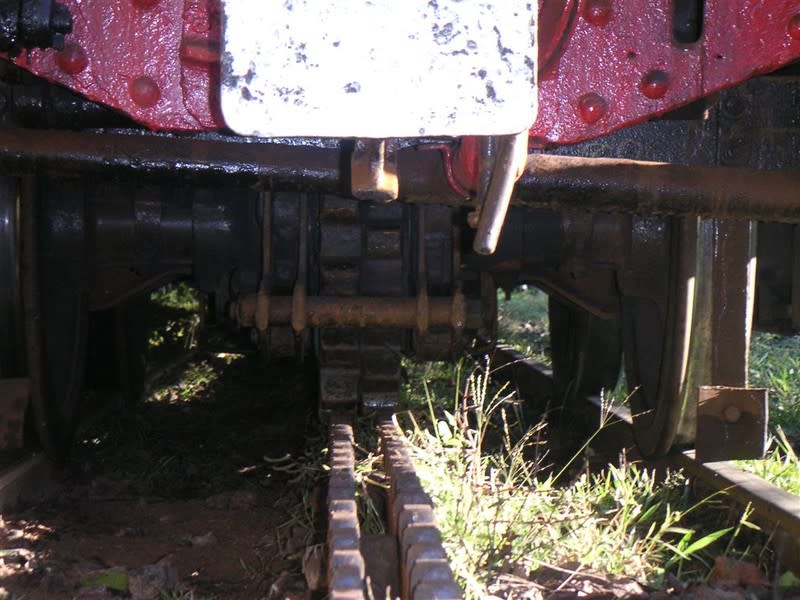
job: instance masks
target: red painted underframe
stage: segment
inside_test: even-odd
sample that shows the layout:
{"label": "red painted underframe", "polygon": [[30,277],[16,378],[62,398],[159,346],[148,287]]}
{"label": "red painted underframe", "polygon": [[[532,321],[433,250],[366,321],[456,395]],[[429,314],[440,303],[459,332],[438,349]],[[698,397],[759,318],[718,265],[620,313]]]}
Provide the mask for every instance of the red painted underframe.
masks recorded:
{"label": "red painted underframe", "polygon": [[[533,146],[573,143],[594,138],[649,118],[800,58],[800,2],[796,0],[706,0],[703,36],[697,44],[681,45],[672,41],[671,0],[541,0],[539,116],[530,131]],[[218,104],[220,7],[218,0],[62,0],[74,15],[74,33],[68,36],[66,51],[32,50],[19,56],[15,62],[33,72],[131,116],[135,120],[155,130],[192,131],[212,130],[224,127]]]}

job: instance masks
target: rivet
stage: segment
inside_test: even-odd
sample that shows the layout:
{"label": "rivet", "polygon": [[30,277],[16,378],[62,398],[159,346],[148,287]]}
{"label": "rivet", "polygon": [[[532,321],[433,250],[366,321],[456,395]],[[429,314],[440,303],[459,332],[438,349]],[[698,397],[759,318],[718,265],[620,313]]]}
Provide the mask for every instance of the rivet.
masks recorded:
{"label": "rivet", "polygon": [[129,93],[132,100],[141,107],[149,107],[155,105],[160,98],[160,90],[156,82],[151,77],[143,76],[132,80],[129,84]]}
{"label": "rivet", "polygon": [[150,8],[159,2],[159,0],[132,0],[132,4],[138,8],[142,9],[146,9]]}
{"label": "rivet", "polygon": [[723,414],[724,419],[729,423],[734,423],[738,422],[742,415],[741,411],[737,406],[733,405],[729,405],[724,409]]}
{"label": "rivet", "polygon": [[611,0],[587,0],[584,5],[583,16],[585,20],[594,25],[601,27],[606,25],[609,21],[612,15]]}
{"label": "rivet", "polygon": [[646,96],[651,99],[657,99],[664,96],[669,86],[669,76],[665,71],[654,69],[644,75],[640,83],[640,91]]}
{"label": "rivet", "polygon": [[65,43],[64,50],[57,53],[56,58],[57,65],[63,72],[74,75],[84,70],[88,64],[88,59],[83,49],[79,44],[72,42]]}
{"label": "rivet", "polygon": [[578,109],[582,120],[588,124],[593,124],[602,118],[607,113],[608,105],[605,99],[596,93],[587,93],[579,98],[578,103]]}
{"label": "rivet", "polygon": [[788,31],[791,37],[796,40],[800,40],[800,13],[790,19],[788,27]]}

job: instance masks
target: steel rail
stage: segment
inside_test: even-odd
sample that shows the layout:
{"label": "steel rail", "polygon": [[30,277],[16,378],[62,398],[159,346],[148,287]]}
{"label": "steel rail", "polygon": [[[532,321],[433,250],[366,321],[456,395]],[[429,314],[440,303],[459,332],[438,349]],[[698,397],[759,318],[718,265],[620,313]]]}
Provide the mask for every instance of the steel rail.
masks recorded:
{"label": "steel rail", "polygon": [[[785,562],[800,569],[800,548],[797,544],[800,539],[800,498],[776,486],[753,474],[744,471],[727,461],[701,463],[695,460],[693,451],[674,450],[664,459],[669,467],[682,469],[692,478],[701,482],[710,489],[723,492],[736,503],[744,507],[752,506],[755,516],[784,533],[785,543],[783,550]],[[549,369],[507,346],[497,346],[493,363],[493,376],[508,381],[514,381],[520,395],[530,397],[552,396],[553,390],[552,374]],[[630,411],[624,407],[604,406],[598,397],[588,397],[585,401],[600,411],[610,411],[614,418],[614,426],[618,433],[632,441],[632,419]]]}
{"label": "steel rail", "polygon": [[[380,442],[385,470],[390,482],[388,494],[387,529],[397,546],[400,589],[393,592],[404,600],[461,600],[464,596],[455,581],[442,544],[442,539],[434,517],[432,500],[424,491],[415,471],[409,454],[393,423],[387,419],[379,425]],[[347,416],[340,413],[332,413],[330,425],[330,477],[328,495],[328,571],[329,595],[332,600],[361,600],[370,597],[369,557],[365,555],[365,545],[359,525],[356,497],[355,461],[353,428]]]}

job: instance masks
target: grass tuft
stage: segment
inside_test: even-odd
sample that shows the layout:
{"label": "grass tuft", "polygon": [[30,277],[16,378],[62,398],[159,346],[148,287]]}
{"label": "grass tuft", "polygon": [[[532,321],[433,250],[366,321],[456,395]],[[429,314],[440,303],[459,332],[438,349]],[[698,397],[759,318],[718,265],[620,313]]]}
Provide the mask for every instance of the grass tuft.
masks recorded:
{"label": "grass tuft", "polygon": [[[701,555],[712,546],[731,536],[733,528],[724,527],[702,536],[687,518],[706,502],[693,503],[686,480],[679,472],[664,476],[624,460],[595,473],[583,469],[555,472],[547,467],[542,446],[548,430],[544,422],[526,430],[517,400],[504,388],[490,385],[488,364],[465,375],[462,381],[441,396],[422,378],[416,393],[411,389],[406,401],[415,409],[398,415],[424,487],[434,499],[439,523],[455,574],[471,599],[486,597],[506,576],[529,581],[544,569],[631,577],[646,585],[662,588],[667,572],[684,576],[688,565],[708,568],[711,563]],[[458,367],[454,367],[448,380],[459,382]]]}

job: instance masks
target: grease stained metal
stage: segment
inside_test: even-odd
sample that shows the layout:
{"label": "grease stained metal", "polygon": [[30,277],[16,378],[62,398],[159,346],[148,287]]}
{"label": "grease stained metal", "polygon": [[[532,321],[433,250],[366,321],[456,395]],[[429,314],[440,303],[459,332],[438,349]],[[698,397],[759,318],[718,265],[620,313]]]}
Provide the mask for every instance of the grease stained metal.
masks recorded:
{"label": "grease stained metal", "polygon": [[411,137],[422,135],[486,135],[511,134],[528,129],[536,117],[535,57],[535,3],[513,0],[500,12],[489,2],[474,0],[403,1],[377,0],[359,6],[358,12],[335,0],[316,1],[304,0],[282,3],[244,3],[233,0],[223,0],[222,112],[227,125],[239,134],[260,136]]}

